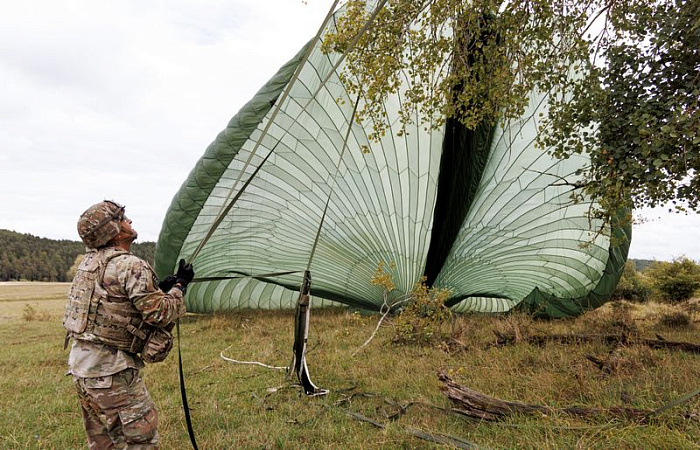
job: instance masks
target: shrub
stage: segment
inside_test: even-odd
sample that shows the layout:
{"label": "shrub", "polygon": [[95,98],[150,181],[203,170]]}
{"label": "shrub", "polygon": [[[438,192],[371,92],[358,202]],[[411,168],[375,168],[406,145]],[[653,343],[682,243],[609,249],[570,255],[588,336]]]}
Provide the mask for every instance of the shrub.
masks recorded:
{"label": "shrub", "polygon": [[660,299],[672,302],[681,302],[692,298],[694,294],[700,287],[700,265],[685,257],[681,257],[673,260],[672,262],[656,262],[644,272],[649,278]]}
{"label": "shrub", "polygon": [[651,297],[652,288],[646,278],[641,275],[637,270],[633,261],[629,260],[625,264],[622,275],[618,284],[611,295],[611,300],[626,300],[636,302],[643,302],[647,300]]}
{"label": "shrub", "polygon": [[623,301],[618,301],[610,303],[611,313],[607,319],[602,325],[612,333],[637,333],[637,328],[632,312],[638,307],[631,303]]}
{"label": "shrub", "polygon": [[451,311],[445,306],[445,302],[449,296],[450,291],[445,289],[428,288],[425,283],[425,278],[422,278],[414,287],[410,293],[405,306],[401,311],[395,321],[394,335],[392,339],[394,343],[406,344],[411,343],[425,345],[435,343],[447,337],[445,329],[451,317]]}
{"label": "shrub", "polygon": [[28,321],[46,321],[50,319],[50,315],[44,311],[38,311],[33,307],[29,304],[25,304],[23,311],[23,320]]}
{"label": "shrub", "polygon": [[670,328],[679,329],[688,328],[692,327],[692,320],[690,315],[681,311],[676,312],[672,312],[664,314],[659,318],[659,325]]}

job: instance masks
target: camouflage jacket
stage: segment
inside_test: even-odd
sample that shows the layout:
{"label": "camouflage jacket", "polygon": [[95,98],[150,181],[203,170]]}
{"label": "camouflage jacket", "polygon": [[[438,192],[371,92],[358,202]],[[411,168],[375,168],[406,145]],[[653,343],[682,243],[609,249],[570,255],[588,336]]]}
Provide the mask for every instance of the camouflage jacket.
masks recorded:
{"label": "camouflage jacket", "polygon": [[[160,327],[167,326],[185,313],[185,308],[182,291],[175,287],[166,294],[159,289],[157,277],[148,263],[128,252],[111,258],[105,268],[102,286],[109,297],[128,298],[145,322],[151,325]],[[111,375],[127,368],[140,368],[145,365],[139,356],[101,343],[82,339],[76,334],[68,361],[69,373],[79,377],[94,377]],[[97,256],[107,261],[114,253],[122,251],[113,248],[103,248],[92,252],[98,252]]]}

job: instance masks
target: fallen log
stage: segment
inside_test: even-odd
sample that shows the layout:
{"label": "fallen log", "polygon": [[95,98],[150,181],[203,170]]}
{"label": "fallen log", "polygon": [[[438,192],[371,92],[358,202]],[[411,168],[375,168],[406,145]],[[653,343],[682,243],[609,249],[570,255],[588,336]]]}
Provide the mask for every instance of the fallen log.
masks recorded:
{"label": "fallen log", "polygon": [[[661,336],[657,335],[657,339],[635,338],[625,334],[618,335],[612,334],[554,334],[550,335],[534,335],[516,341],[522,342],[526,342],[535,345],[543,345],[549,342],[555,342],[565,344],[576,344],[584,342],[603,342],[609,344],[638,344],[657,349],[665,349],[676,350],[700,354],[700,345],[692,343],[679,341],[668,341]],[[516,343],[515,336],[511,336],[496,332],[497,339],[496,346],[512,345]]]}
{"label": "fallen log", "polygon": [[538,413],[547,415],[556,414],[565,414],[585,418],[608,416],[620,417],[637,421],[643,422],[652,415],[654,411],[626,407],[594,408],[576,407],[556,408],[540,405],[533,405],[519,402],[507,401],[495,398],[456,383],[444,372],[439,372],[439,378],[444,384],[443,389],[449,398],[457,407],[453,411],[479,420],[498,421],[515,414],[533,414]]}

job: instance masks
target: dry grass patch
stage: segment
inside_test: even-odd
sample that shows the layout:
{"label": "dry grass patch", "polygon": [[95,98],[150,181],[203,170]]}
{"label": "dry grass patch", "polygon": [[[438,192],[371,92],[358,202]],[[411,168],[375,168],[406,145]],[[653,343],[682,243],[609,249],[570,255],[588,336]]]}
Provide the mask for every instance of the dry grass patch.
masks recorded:
{"label": "dry grass patch", "polygon": [[[454,413],[436,373],[445,369],[460,383],[500,399],[552,406],[612,407],[621,405],[653,410],[697,388],[700,355],[633,345],[618,348],[602,341],[528,343],[528,337],[542,334],[601,333],[619,321],[610,305],[576,319],[557,321],[534,321],[525,316],[462,315],[454,317],[448,326],[452,333],[445,341],[423,346],[393,344],[392,319],[381,327],[369,345],[353,356],[373,331],[380,316],[360,314],[347,308],[313,309],[307,360],[313,383],[331,390],[326,397],[308,398],[282,372],[256,366],[232,364],[219,358],[223,349],[228,357],[285,367],[290,362],[293,339],[293,312],[245,311],[213,315],[189,315],[181,322],[183,359],[193,422],[200,448],[365,448],[451,448],[417,438],[411,429],[448,435],[489,448],[696,448],[700,438],[700,426],[697,416],[700,406],[697,398],[665,412],[647,425],[603,417],[586,420],[561,414],[507,417],[503,422],[476,422]],[[5,305],[16,309],[19,313],[0,328],[0,448],[75,448],[85,445],[78,405],[69,378],[64,376],[67,353],[61,350],[63,334],[60,319],[64,298],[30,303],[37,312],[49,311],[49,321],[23,320],[21,316],[27,301],[4,298]],[[171,355],[165,362],[147,367],[143,372],[160,412],[162,448],[187,448],[188,440],[180,402],[176,356]],[[700,343],[696,328],[664,329],[667,339]],[[655,320],[636,320],[644,316],[636,304],[629,312],[641,335],[655,335]],[[605,358],[614,353],[617,359],[615,370],[606,374],[585,358],[587,354]],[[518,341],[499,346],[495,331],[520,337]],[[359,416],[375,422],[384,428],[359,420]],[[43,298],[42,285],[32,296]]]}

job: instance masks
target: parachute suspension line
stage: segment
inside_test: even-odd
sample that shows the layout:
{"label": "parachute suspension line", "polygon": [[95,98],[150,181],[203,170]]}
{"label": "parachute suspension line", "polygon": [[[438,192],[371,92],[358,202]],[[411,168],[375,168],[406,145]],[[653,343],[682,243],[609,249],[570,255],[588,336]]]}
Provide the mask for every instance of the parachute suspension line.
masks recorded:
{"label": "parachute suspension line", "polygon": [[302,273],[302,271],[288,271],[271,273],[259,274],[249,274],[239,271],[229,271],[229,273],[234,273],[238,275],[224,276],[201,277],[192,279],[192,283],[210,281],[216,281],[234,279],[249,278],[267,282],[273,282],[270,278]]}
{"label": "parachute suspension line", "polygon": [[347,148],[348,141],[356,115],[360,94],[356,99],[334,175],[330,180],[330,189],[311,250],[301,287],[296,307],[293,352],[292,361],[289,367],[289,378],[296,376],[307,396],[321,396],[327,394],[329,390],[319,388],[311,381],[305,357],[307,346],[311,307],[311,278],[310,269],[324,223],[326,215],[333,192],[337,184],[337,178],[343,159],[344,154]]}
{"label": "parachute suspension line", "polygon": [[209,239],[231,209],[257,174],[262,167],[279,144],[279,141],[269,152],[244,184],[239,192],[231,199],[229,203],[224,206],[222,211],[210,227],[205,237],[202,239],[193,253],[187,261],[190,263],[194,260]]}
{"label": "parachute suspension line", "polygon": [[354,122],[360,98],[358,93],[354,106],[346,134],[344,138],[343,145],[335,172],[331,180],[330,189],[319,224],[307,264],[306,271],[310,271],[310,267],[315,253],[328,208],[332,194],[337,184],[337,178],[342,162],[344,154],[347,148],[348,141]]}

